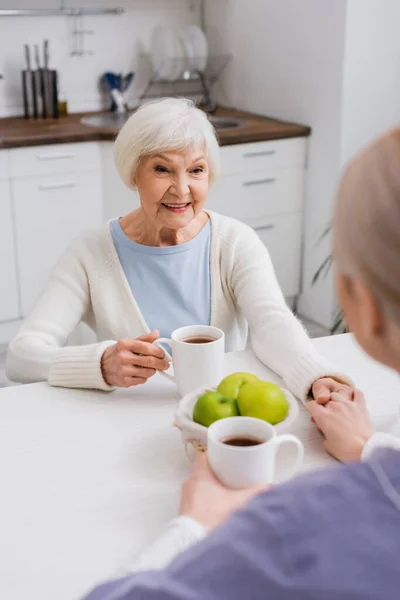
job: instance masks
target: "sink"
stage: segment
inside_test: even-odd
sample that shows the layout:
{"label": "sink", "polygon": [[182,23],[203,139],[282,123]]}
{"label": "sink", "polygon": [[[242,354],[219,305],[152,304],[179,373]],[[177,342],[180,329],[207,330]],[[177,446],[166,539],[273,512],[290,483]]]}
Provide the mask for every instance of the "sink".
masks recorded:
{"label": "sink", "polygon": [[228,117],[216,116],[210,115],[209,119],[213,126],[217,129],[234,129],[239,128],[245,126],[246,122],[245,120],[232,117]]}
{"label": "sink", "polygon": [[[86,116],[81,119],[82,124],[93,127],[115,129],[117,130],[121,128],[133,113],[131,112],[121,114],[113,113],[106,113]],[[210,121],[216,129],[236,129],[242,127],[246,124],[246,121],[242,119],[238,119],[231,117],[214,116],[212,115],[208,117]]]}
{"label": "sink", "polygon": [[94,127],[114,129],[120,129],[125,123],[133,113],[131,111],[126,113],[106,113],[86,116],[81,119],[81,123],[88,126]]}

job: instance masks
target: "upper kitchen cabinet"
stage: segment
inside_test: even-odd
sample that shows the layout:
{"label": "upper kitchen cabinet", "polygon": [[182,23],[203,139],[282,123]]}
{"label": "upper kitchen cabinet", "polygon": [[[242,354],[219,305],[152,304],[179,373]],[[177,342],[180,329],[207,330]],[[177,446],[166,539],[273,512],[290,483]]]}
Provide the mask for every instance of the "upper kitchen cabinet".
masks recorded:
{"label": "upper kitchen cabinet", "polygon": [[22,317],[27,315],[46,284],[57,261],[75,237],[89,229],[99,227],[103,221],[102,202],[102,187],[99,149],[97,143],[83,143],[23,148],[10,151],[11,186],[14,206],[17,254],[20,282]]}
{"label": "upper kitchen cabinet", "polygon": [[10,183],[7,178],[8,174],[7,164],[8,160],[8,152],[4,150],[0,152],[0,283],[0,322],[19,318],[19,305],[17,275],[16,267],[14,229],[12,210],[10,188]]}

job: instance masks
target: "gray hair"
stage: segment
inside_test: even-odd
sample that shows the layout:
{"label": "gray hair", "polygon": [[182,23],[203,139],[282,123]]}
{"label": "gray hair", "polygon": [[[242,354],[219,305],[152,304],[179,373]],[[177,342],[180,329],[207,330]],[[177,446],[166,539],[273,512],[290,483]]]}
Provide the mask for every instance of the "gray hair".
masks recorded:
{"label": "gray hair", "polygon": [[197,108],[191,100],[179,98],[167,98],[148,102],[140,107],[128,120],[120,131],[114,145],[114,155],[117,168],[121,178],[129,188],[134,189],[133,178],[144,157],[163,152],[174,151],[180,151],[200,146],[205,148],[210,175],[209,179],[211,185],[217,180],[220,166],[220,152],[214,128],[203,111]]}
{"label": "gray hair", "polygon": [[334,237],[335,255],[340,271],[345,275],[359,278],[393,321],[400,325],[400,128],[396,128],[375,141],[351,161],[342,179],[338,195],[334,225]]}

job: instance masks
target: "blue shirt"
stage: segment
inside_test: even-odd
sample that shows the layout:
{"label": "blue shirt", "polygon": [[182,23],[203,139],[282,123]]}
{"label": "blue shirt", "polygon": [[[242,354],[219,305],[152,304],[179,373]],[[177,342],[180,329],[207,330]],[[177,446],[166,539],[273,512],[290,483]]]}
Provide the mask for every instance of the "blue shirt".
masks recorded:
{"label": "blue shirt", "polygon": [[189,325],[210,325],[211,315],[210,252],[211,240],[211,225],[210,220],[195,238],[188,242],[174,246],[162,247],[145,246],[130,240],[123,231],[117,218],[110,223],[111,235],[124,272],[134,297],[150,330],[158,329],[161,337],[169,337],[175,329]]}
{"label": "blue shirt", "polygon": [[182,554],[165,570],[136,574],[119,581],[107,582],[88,595],[87,600],[300,600],[397,600],[400,596],[400,451],[386,450],[375,452],[369,463],[351,465],[303,476],[262,494],[201,542]]}

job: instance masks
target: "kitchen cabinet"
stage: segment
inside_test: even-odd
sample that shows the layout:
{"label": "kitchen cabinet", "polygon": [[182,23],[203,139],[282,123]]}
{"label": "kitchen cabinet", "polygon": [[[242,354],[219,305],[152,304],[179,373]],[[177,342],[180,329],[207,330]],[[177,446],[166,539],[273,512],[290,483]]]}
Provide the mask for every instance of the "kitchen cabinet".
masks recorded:
{"label": "kitchen cabinet", "polygon": [[302,226],[306,147],[306,140],[302,138],[225,146],[221,148],[221,176],[215,187],[210,192],[208,207],[212,210],[243,221],[254,228],[269,250],[278,280],[289,305],[293,303],[300,290],[300,285]]}
{"label": "kitchen cabinet", "polygon": [[58,259],[76,236],[91,228],[100,226],[103,221],[100,151],[96,143],[59,145],[16,149],[10,151],[11,187],[15,217],[16,243],[21,299],[21,317],[27,315],[44,287]]}
{"label": "kitchen cabinet", "polygon": [[302,213],[294,213],[290,215],[279,215],[275,216],[264,224],[254,226],[255,230],[269,251],[272,262],[280,284],[286,298],[289,299],[296,297],[299,293],[301,269],[302,224]]}
{"label": "kitchen cabinet", "polygon": [[19,315],[19,304],[18,285],[15,254],[15,249],[14,228],[9,180],[6,178],[7,174],[7,151],[0,151],[0,322],[17,319]]}

